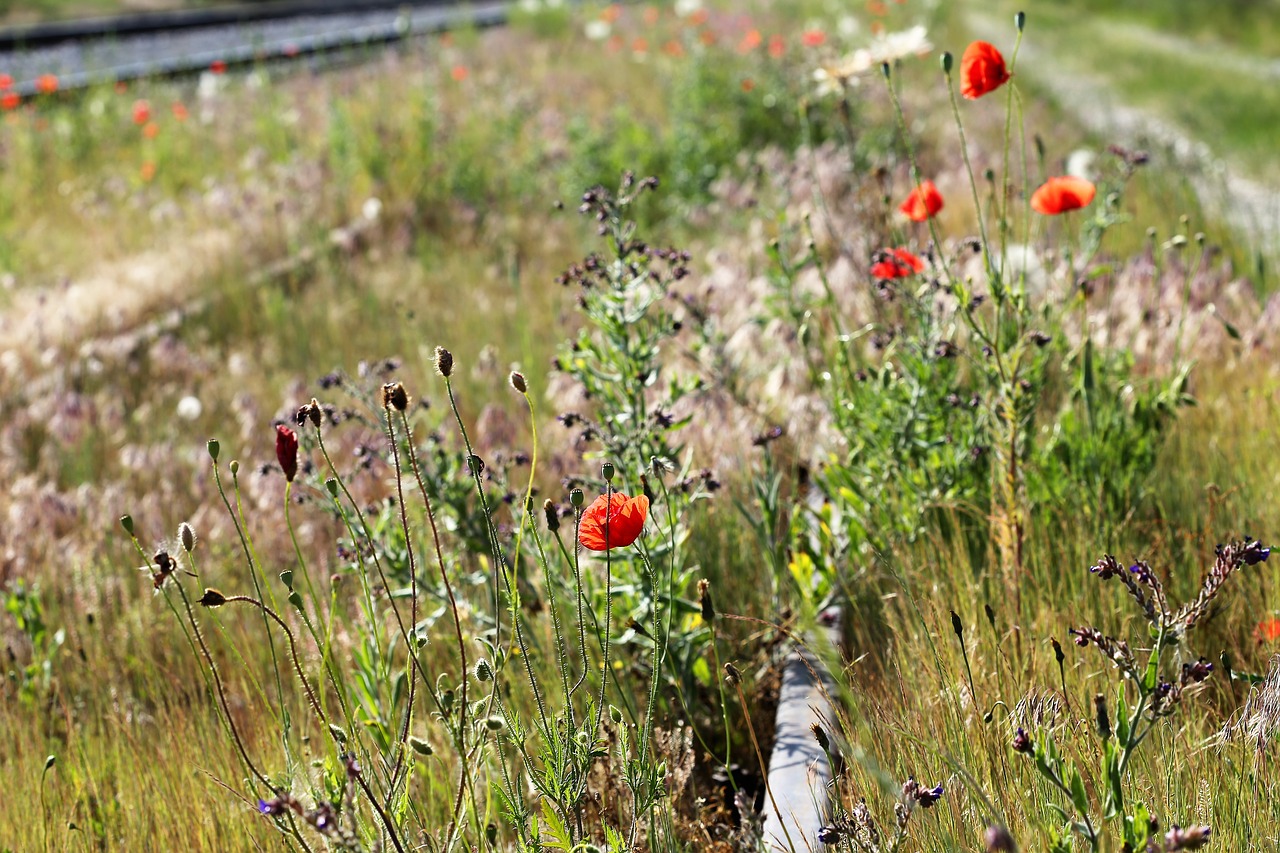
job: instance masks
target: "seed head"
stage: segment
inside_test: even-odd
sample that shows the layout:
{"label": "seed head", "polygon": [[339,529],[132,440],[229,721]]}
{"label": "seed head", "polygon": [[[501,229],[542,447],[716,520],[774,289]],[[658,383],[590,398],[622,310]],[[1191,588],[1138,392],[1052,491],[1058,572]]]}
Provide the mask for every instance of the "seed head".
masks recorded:
{"label": "seed head", "polygon": [[441,346],[437,346],[435,352],[437,372],[444,378],[449,378],[453,370],[454,362],[452,353],[448,350]]}
{"label": "seed head", "polygon": [[406,391],[402,383],[398,382],[394,383],[388,383],[383,386],[383,403],[384,409],[393,408],[397,411],[402,412],[407,410],[409,399]]}
{"label": "seed head", "polygon": [[573,507],[578,508],[582,507],[585,499],[581,489],[576,488],[571,490],[570,495],[570,502]]}
{"label": "seed head", "polygon": [[605,462],[602,466],[602,477],[608,482],[612,482],[615,475],[615,466],[610,462]]}

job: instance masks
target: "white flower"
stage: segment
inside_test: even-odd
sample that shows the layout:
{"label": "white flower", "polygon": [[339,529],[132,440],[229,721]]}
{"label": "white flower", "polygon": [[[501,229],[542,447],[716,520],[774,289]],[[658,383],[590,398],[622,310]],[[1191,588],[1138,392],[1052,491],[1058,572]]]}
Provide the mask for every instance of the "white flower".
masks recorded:
{"label": "white flower", "polygon": [[379,218],[382,208],[382,202],[376,197],[371,197],[363,203],[361,211],[363,218],[371,222],[375,221]]}
{"label": "white flower", "polygon": [[703,5],[702,0],[676,0],[674,7],[675,14],[680,17],[687,17],[702,9]]}
{"label": "white flower", "polygon": [[587,38],[594,41],[601,41],[607,38],[611,32],[611,27],[609,23],[600,19],[595,19],[586,23],[584,27],[584,33]]}
{"label": "white flower", "polygon": [[181,420],[192,421],[198,419],[202,412],[202,404],[196,397],[189,395],[182,398],[178,403],[176,407],[176,414]]}

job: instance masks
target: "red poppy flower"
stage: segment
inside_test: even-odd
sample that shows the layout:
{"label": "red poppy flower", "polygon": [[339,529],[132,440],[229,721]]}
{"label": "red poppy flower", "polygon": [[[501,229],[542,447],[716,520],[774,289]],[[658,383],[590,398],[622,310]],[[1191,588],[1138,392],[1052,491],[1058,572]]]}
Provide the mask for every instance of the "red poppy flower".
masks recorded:
{"label": "red poppy flower", "polygon": [[1255,635],[1260,642],[1273,642],[1280,638],[1280,619],[1272,617],[1259,623],[1255,630]]}
{"label": "red poppy flower", "polygon": [[[625,547],[633,543],[641,533],[648,513],[649,499],[643,493],[633,498],[616,491],[610,498],[602,494],[583,512],[579,527],[579,541],[583,547],[593,551],[603,551],[618,547]],[[608,534],[606,538],[606,515]]]}
{"label": "red poppy flower", "polygon": [[922,272],[925,266],[923,261],[904,248],[886,249],[881,252],[881,260],[872,265],[870,272],[875,277],[879,279],[893,279],[906,277],[914,273]]}
{"label": "red poppy flower", "polygon": [[51,94],[56,92],[59,87],[59,81],[56,75],[50,74],[39,75],[36,81],[36,87],[38,92],[42,94]]}
{"label": "red poppy flower", "polygon": [[6,90],[12,87],[14,82],[12,76],[8,74],[0,73],[0,90]]}
{"label": "red poppy flower", "polygon": [[756,29],[749,29],[743,36],[738,46],[738,52],[745,54],[751,52],[761,44],[763,40],[762,34]]}
{"label": "red poppy flower", "polygon": [[227,70],[227,63],[224,61],[219,59],[211,62],[209,68],[210,72],[216,75],[224,74]]}
{"label": "red poppy flower", "polygon": [[966,48],[961,60],[961,95],[968,99],[976,99],[997,89],[1009,80],[1011,76],[1006,66],[1003,56],[993,45],[983,41],[975,41]]}
{"label": "red poppy flower", "polygon": [[132,120],[137,125],[145,125],[150,121],[151,115],[151,109],[148,101],[144,99],[139,99],[134,102],[132,110]]}
{"label": "red poppy flower", "polygon": [[898,209],[911,220],[917,222],[922,222],[936,215],[944,207],[944,199],[931,180],[926,180],[921,183],[907,198]]}
{"label": "red poppy flower", "polygon": [[298,465],[297,461],[298,441],[296,433],[290,428],[282,424],[277,426],[276,447],[277,459],[285,475],[287,481],[291,482],[296,477]]}
{"label": "red poppy flower", "polygon": [[17,92],[7,91],[0,97],[0,109],[7,111],[16,110],[20,105],[21,99]]}
{"label": "red poppy flower", "polygon": [[827,39],[825,33],[820,30],[809,30],[802,33],[802,42],[804,46],[813,48],[823,45]]}
{"label": "red poppy flower", "polygon": [[784,56],[786,49],[785,41],[781,35],[775,35],[770,38],[768,45],[768,52],[769,56],[775,59],[779,59]]}
{"label": "red poppy flower", "polygon": [[172,113],[175,119],[180,122],[183,122],[187,120],[189,116],[189,111],[182,102],[174,102],[172,105]]}
{"label": "red poppy flower", "polygon": [[462,82],[467,79],[469,72],[466,66],[462,65],[454,65],[451,70],[451,77],[456,82]]}
{"label": "red poppy flower", "polygon": [[1072,210],[1083,208],[1092,202],[1096,193],[1096,186],[1086,179],[1070,176],[1061,176],[1050,178],[1032,194],[1030,204],[1033,209],[1044,215],[1056,215]]}

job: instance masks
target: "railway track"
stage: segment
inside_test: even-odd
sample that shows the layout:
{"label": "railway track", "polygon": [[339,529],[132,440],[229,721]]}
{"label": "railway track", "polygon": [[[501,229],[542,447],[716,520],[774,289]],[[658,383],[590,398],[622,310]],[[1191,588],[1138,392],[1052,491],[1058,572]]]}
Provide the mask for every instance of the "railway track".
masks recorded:
{"label": "railway track", "polygon": [[135,15],[43,25],[0,31],[0,74],[12,78],[11,91],[22,98],[144,78],[175,76],[350,51],[462,26],[493,26],[506,21],[507,0],[491,0],[466,5],[446,0],[417,0],[393,4],[387,0],[346,3],[292,0],[281,3]]}

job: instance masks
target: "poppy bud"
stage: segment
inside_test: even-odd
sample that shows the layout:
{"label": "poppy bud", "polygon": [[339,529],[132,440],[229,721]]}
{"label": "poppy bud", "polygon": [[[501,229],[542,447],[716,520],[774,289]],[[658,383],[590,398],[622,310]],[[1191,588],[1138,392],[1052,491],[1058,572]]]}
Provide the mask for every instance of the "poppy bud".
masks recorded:
{"label": "poppy bud", "polygon": [[291,590],[293,589],[293,571],[287,569],[280,572],[279,577],[282,583]]}
{"label": "poppy bud", "polygon": [[426,741],[415,736],[409,738],[409,744],[413,751],[425,757],[431,756],[434,751],[430,744]]}
{"label": "poppy bud", "polygon": [[276,450],[277,459],[288,482],[292,482],[297,473],[297,458],[298,444],[296,432],[284,425],[277,425]]}
{"label": "poppy bud", "polygon": [[512,371],[509,376],[509,381],[512,388],[519,394],[526,394],[528,390],[526,379],[519,371]]}
{"label": "poppy bud", "polygon": [[475,664],[475,676],[479,682],[487,682],[493,679],[494,675],[491,664],[486,660],[482,658]]}
{"label": "poppy bud", "polygon": [[615,473],[615,466],[610,462],[604,462],[601,469],[602,476],[607,482],[611,482],[613,480]]}
{"label": "poppy bud", "polygon": [[224,595],[216,589],[207,588],[199,601],[200,604],[206,607],[217,607],[225,604],[226,600]]}
{"label": "poppy bud", "polygon": [[484,725],[489,731],[495,732],[500,731],[506,727],[505,720],[501,717],[496,715],[485,718]]}
{"label": "poppy bud", "polygon": [[213,462],[217,463],[220,451],[220,444],[218,440],[212,438],[207,441],[207,450]]}
{"label": "poppy bud", "polygon": [[229,463],[229,468],[230,472],[234,478],[238,477],[238,474],[240,467],[239,461],[234,459]]}
{"label": "poppy bud", "polygon": [[1015,14],[1014,19],[1015,26],[1019,33],[1023,32],[1026,20],[1026,15],[1024,11],[1020,11]]}
{"label": "poppy bud", "polygon": [[953,55],[949,52],[943,52],[940,58],[941,67],[944,74],[949,76],[951,73],[953,65]]}
{"label": "poppy bud", "polygon": [[576,488],[570,491],[570,504],[576,508],[582,507],[584,503],[584,494],[581,489]]}
{"label": "poppy bud", "polygon": [[436,368],[442,377],[449,378],[452,372],[454,363],[452,353],[443,347],[439,346],[435,349],[436,363]]}
{"label": "poppy bud", "polygon": [[886,62],[881,62],[881,71],[886,80],[890,79],[891,73],[891,68],[890,63]]}
{"label": "poppy bud", "polygon": [[134,535],[134,523],[132,517],[127,514],[120,517],[120,523],[122,527],[130,536]]}
{"label": "poppy bud", "polygon": [[183,548],[188,554],[192,552],[195,546],[196,538],[193,529],[186,521],[180,524],[178,531],[179,540]]}
{"label": "poppy bud", "polygon": [[330,478],[326,480],[325,485],[326,489],[332,498],[336,498],[338,494],[339,484],[336,478]]}
{"label": "poppy bud", "polygon": [[992,825],[987,828],[984,838],[987,853],[1016,853],[1017,846],[1008,830],[1002,826]]}
{"label": "poppy bud", "polygon": [[611,705],[609,707],[609,715],[611,720],[616,724],[621,724],[623,720],[623,715],[620,709],[615,706]]}
{"label": "poppy bud", "polygon": [[477,455],[473,454],[467,457],[468,468],[474,476],[478,476],[483,473],[485,466],[483,459]]}

